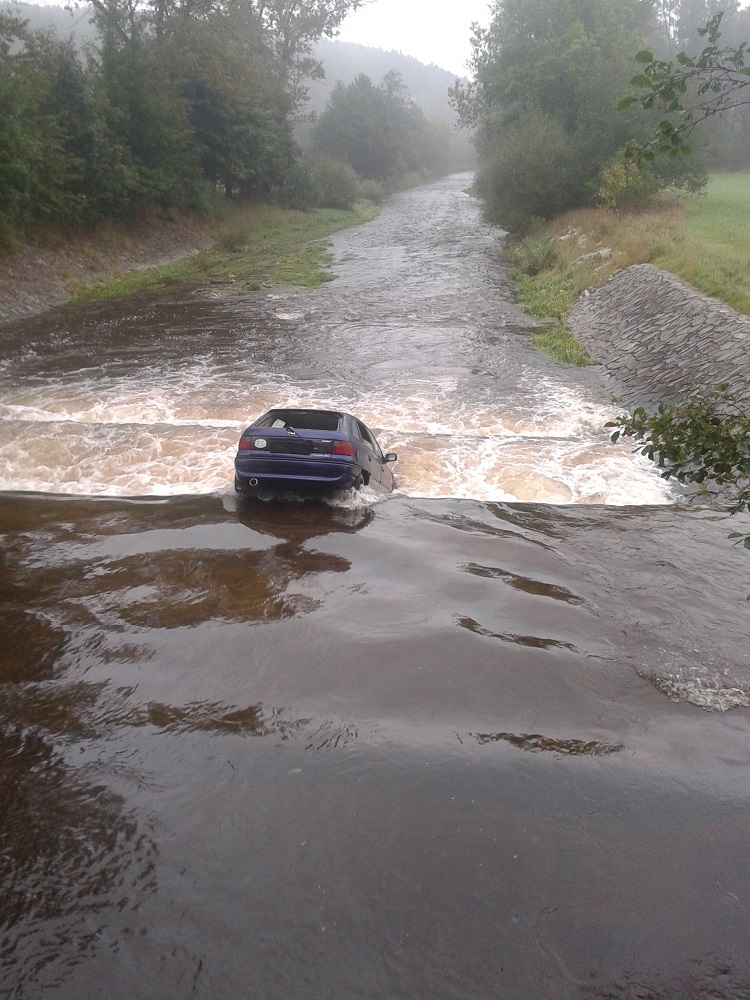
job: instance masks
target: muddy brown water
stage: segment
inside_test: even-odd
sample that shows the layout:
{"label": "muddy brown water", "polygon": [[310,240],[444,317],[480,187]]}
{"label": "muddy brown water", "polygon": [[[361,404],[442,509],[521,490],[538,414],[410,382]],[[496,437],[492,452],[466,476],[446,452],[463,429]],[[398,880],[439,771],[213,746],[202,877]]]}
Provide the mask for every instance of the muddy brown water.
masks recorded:
{"label": "muddy brown water", "polygon": [[[400,195],[374,223],[334,239],[336,281],[316,292],[273,292],[244,299],[163,296],[57,312],[3,331],[0,459],[3,633],[0,648],[0,996],[11,998],[405,998],[747,998],[750,988],[748,557],[726,541],[732,525],[721,512],[683,504],[626,448],[610,446],[603,423],[615,409],[597,371],[571,372],[536,354],[507,284],[498,236],[484,226],[460,176]],[[400,453],[398,492],[387,499],[370,492],[309,504],[289,495],[238,506],[231,485],[231,459],[240,427],[275,402],[348,406],[374,426],[383,445]]]}

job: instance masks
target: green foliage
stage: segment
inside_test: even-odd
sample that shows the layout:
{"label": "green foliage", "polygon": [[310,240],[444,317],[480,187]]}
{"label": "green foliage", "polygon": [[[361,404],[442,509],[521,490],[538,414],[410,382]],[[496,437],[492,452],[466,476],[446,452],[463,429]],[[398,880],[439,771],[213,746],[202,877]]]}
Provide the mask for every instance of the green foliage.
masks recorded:
{"label": "green foliage", "polygon": [[540,227],[536,227],[531,233],[518,243],[510,245],[507,249],[507,255],[514,265],[526,275],[535,276],[544,271],[550,270],[558,264],[559,258],[557,250],[556,240],[550,236]]}
{"label": "green foliage", "polygon": [[284,207],[289,209],[306,210],[316,204],[316,194],[314,180],[309,160],[305,157],[295,157],[286,172],[286,179],[283,189],[280,194],[279,203]]}
{"label": "green foliage", "polygon": [[511,272],[511,277],[518,285],[521,303],[528,314],[546,320],[546,326],[531,337],[535,345],[561,362],[579,367],[591,364],[591,358],[569,330],[566,320],[571,309],[578,289],[572,274],[563,271],[557,247],[557,241],[547,234],[543,226],[535,226],[530,234],[520,241],[510,246],[508,255],[517,268]]}
{"label": "green foliage", "polygon": [[383,186],[377,182],[369,179],[360,180],[360,196],[364,201],[368,201],[376,205],[380,205],[386,200],[386,192]]}
{"label": "green foliage", "polygon": [[[702,491],[728,501],[732,514],[750,509],[750,398],[726,391],[727,386],[719,386],[707,393],[695,394],[682,403],[660,405],[655,413],[647,413],[642,407],[607,424],[612,430],[611,439],[616,442],[620,437],[632,437],[638,444],[636,450],[657,465],[663,478],[698,487]],[[735,534],[735,538],[750,550],[750,536]]]}
{"label": "green foliage", "polygon": [[564,323],[557,323],[532,336],[532,343],[562,363],[578,367],[583,367],[592,364],[592,360]]}
{"label": "green foliage", "polygon": [[314,204],[319,207],[351,210],[360,197],[360,185],[356,174],[348,164],[317,155],[311,160],[310,167]]}
{"label": "green foliage", "polygon": [[[565,210],[594,202],[601,187],[601,174],[627,142],[646,135],[648,124],[633,110],[618,114],[615,103],[632,75],[631,57],[656,30],[652,5],[629,0],[496,0],[488,29],[475,28],[473,44],[475,79],[470,85],[457,84],[451,92],[453,104],[465,125],[478,126],[477,145],[480,157],[480,194],[486,200],[489,218],[513,230],[523,230],[534,216],[547,219]],[[616,185],[614,176],[608,179],[608,197]]]}
{"label": "green foliage", "polygon": [[486,141],[477,176],[476,189],[484,204],[487,218],[513,232],[526,232],[536,220],[552,218],[574,205],[584,203],[586,192],[586,175],[582,172],[580,154],[575,140],[566,134],[561,124],[538,112],[531,110],[516,124],[506,127],[492,146]]}
{"label": "green foliage", "polygon": [[350,165],[359,177],[392,187],[400,177],[411,172],[424,172],[425,176],[443,174],[449,165],[450,134],[442,123],[428,122],[419,107],[413,103],[398,73],[388,72],[379,85],[374,85],[368,76],[360,74],[347,86],[339,82],[332,91],[327,105],[312,133],[312,148],[319,153]]}
{"label": "green foliage", "polygon": [[673,157],[690,154],[691,148],[686,141],[699,123],[750,103],[750,42],[742,41],[737,44],[720,45],[721,29],[724,13],[719,11],[697,32],[709,42],[698,55],[690,56],[683,51],[670,61],[660,58],[649,49],[640,50],[635,57],[643,70],[630,79],[630,84],[642,93],[623,98],[617,107],[624,110],[636,105],[647,111],[658,111],[661,117],[646,141],[633,141],[629,148],[630,155],[640,161],[652,162],[656,153],[666,153]]}
{"label": "green foliage", "polygon": [[217,191],[227,198],[260,199],[303,207],[313,202],[312,182],[302,167],[292,130],[303,74],[317,71],[309,55],[316,37],[334,35],[346,13],[357,8],[364,0],[240,0],[234,2],[162,0],[91,0],[99,39],[85,58],[72,44],[42,32],[29,32],[20,20],[0,12],[0,243],[44,225],[87,224],[148,210],[199,209],[210,206]]}
{"label": "green foliage", "polygon": [[606,167],[602,173],[600,184],[597,194],[597,200],[600,205],[617,210],[642,208],[650,204],[656,191],[656,186],[648,172],[639,168],[637,164],[627,160],[623,161],[619,159]]}

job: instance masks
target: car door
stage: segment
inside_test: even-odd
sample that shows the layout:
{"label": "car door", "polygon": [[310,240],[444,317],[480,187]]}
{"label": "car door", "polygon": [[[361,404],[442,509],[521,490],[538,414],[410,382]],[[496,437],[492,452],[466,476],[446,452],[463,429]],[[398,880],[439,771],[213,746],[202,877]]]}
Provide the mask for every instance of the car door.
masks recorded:
{"label": "car door", "polygon": [[357,421],[358,429],[364,443],[370,477],[378,483],[383,484],[384,480],[384,459],[380,448],[375,438],[366,426],[361,421]]}

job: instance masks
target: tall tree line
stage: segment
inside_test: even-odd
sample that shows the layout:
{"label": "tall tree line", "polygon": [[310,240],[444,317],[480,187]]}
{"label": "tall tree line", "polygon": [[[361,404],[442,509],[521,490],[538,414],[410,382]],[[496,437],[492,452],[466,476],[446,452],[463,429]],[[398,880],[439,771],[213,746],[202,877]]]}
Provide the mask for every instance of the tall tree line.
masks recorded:
{"label": "tall tree line", "polygon": [[218,190],[231,197],[276,198],[294,197],[298,152],[293,136],[294,121],[304,94],[303,80],[323,71],[311,55],[314,42],[321,36],[333,37],[345,16],[364,0],[92,0],[100,40],[82,56],[71,43],[49,33],[28,31],[23,21],[9,12],[0,12],[0,240],[45,224],[85,223],[135,213],[148,204],[165,210],[198,208]]}
{"label": "tall tree line", "polygon": [[[714,0],[506,0],[494,0],[488,29],[475,28],[473,43],[474,81],[468,86],[458,84],[452,92],[453,103],[465,124],[476,125],[480,165],[477,183],[491,219],[513,230],[524,230],[536,219],[548,219],[572,207],[595,203],[608,175],[628,144],[649,138],[659,113],[655,108],[651,117],[635,106],[618,111],[618,103],[631,91],[630,80],[639,72],[635,57],[640,50],[689,43]],[[661,187],[699,188],[705,176],[706,159],[695,155],[660,159],[650,166],[647,181],[651,190]],[[712,151],[716,163],[719,148]]]}
{"label": "tall tree line", "polygon": [[390,70],[376,86],[367,74],[360,74],[348,85],[337,83],[313,131],[311,140],[313,150],[350,166],[359,177],[388,186],[404,174],[424,172],[426,176],[444,173],[450,168],[451,135],[446,123],[427,119],[421,109],[413,102],[400,74]]}

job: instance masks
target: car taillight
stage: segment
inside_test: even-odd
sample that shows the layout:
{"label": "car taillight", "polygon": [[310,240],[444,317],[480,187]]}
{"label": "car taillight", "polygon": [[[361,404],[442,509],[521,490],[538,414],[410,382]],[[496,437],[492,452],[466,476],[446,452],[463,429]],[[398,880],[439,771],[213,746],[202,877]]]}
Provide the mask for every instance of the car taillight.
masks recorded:
{"label": "car taillight", "polygon": [[333,441],[332,454],[337,455],[350,456],[350,457],[354,455],[353,445],[347,441]]}
{"label": "car taillight", "polygon": [[240,438],[239,445],[239,450],[264,449],[268,449],[268,440],[261,436],[244,435]]}

